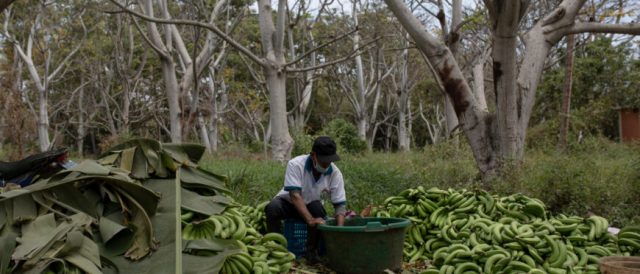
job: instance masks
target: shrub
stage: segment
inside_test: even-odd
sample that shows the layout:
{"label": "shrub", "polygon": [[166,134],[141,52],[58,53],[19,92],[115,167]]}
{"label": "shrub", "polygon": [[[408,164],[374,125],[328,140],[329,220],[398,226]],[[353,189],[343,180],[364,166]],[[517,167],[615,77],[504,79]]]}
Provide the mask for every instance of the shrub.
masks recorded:
{"label": "shrub", "polygon": [[311,150],[314,139],[314,136],[303,133],[294,133],[292,137],[293,137],[295,143],[292,152],[292,157],[298,156],[299,155],[308,154]]}
{"label": "shrub", "polygon": [[342,119],[335,119],[325,126],[319,135],[324,135],[329,136],[335,140],[338,145],[338,150],[349,153],[357,154],[366,151],[367,147],[366,141],[359,139],[356,129],[354,125]]}

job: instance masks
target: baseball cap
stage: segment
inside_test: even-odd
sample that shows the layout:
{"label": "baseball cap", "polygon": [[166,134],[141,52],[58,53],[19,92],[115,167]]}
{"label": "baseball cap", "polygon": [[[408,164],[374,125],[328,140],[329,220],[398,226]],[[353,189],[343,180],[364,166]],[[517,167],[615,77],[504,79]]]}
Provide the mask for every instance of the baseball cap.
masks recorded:
{"label": "baseball cap", "polygon": [[340,157],[336,153],[336,144],[330,137],[326,136],[321,136],[315,139],[312,147],[312,151],[315,152],[318,159],[321,162],[327,163],[328,162],[335,162],[340,160]]}

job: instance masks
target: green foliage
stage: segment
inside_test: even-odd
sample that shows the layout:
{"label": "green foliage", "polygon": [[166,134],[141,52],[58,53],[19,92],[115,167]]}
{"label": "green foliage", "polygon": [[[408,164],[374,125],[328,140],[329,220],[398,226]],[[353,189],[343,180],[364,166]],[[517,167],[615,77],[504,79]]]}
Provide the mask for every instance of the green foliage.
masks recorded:
{"label": "green foliage", "polygon": [[[543,200],[553,212],[585,216],[592,213],[606,217],[617,227],[640,219],[636,209],[640,207],[640,147],[632,147],[611,142],[604,138],[586,138],[583,142],[570,144],[567,155],[558,154],[554,150],[538,149],[529,151],[521,168],[517,168],[513,165],[506,165],[500,177],[491,183],[494,193],[503,194],[522,193]],[[478,184],[478,174],[472,154],[466,144],[462,145],[451,142],[445,142],[436,146],[430,146],[419,152],[403,153],[367,153],[360,155],[345,154],[337,164],[344,176],[349,208],[357,212],[369,204],[379,205],[387,197],[410,187],[422,186],[429,187],[475,189]],[[254,205],[262,201],[270,199],[282,188],[285,168],[281,164],[269,161],[257,160],[246,155],[234,158],[226,154],[215,157],[208,157],[199,164],[219,174],[229,175],[231,189],[241,203]]]}
{"label": "green foliage", "polygon": [[293,133],[292,136],[294,140],[294,147],[292,151],[292,154],[294,157],[298,155],[307,154],[311,151],[312,146],[314,139],[315,138],[311,135],[306,134],[302,133]]}
{"label": "green foliage", "polygon": [[247,147],[250,152],[254,153],[258,153],[263,151],[264,149],[264,142],[256,140],[251,140],[248,145]]}
{"label": "green foliage", "polygon": [[338,150],[343,151],[349,153],[360,153],[364,152],[367,148],[366,141],[359,139],[356,128],[353,124],[346,121],[342,119],[335,119],[326,125],[321,132],[320,135],[324,135],[329,136],[335,140],[338,145]]}
{"label": "green foliage", "polygon": [[[580,133],[594,136],[602,134],[611,138],[617,138],[618,131],[616,107],[640,107],[640,95],[637,91],[637,87],[640,83],[640,61],[629,58],[634,49],[629,44],[621,44],[615,45],[610,38],[600,37],[594,41],[576,48],[574,67],[570,121],[571,125],[570,132],[575,137]],[[546,131],[544,138],[557,139],[557,122],[553,121],[558,119],[562,102],[564,74],[564,61],[545,73],[541,84],[538,90],[539,94],[531,125],[535,127],[542,126],[545,130],[539,129],[533,131]]]}

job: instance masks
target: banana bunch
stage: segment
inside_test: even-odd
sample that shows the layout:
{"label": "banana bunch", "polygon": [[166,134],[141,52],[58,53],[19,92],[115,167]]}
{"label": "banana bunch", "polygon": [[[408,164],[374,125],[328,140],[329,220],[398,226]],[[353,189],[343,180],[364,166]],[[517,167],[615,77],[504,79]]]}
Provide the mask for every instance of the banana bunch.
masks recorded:
{"label": "banana bunch", "polygon": [[222,268],[220,273],[231,274],[247,274],[251,273],[254,268],[255,264],[251,256],[244,251],[226,257]]}
{"label": "banana bunch", "polygon": [[257,242],[253,245],[248,245],[247,248],[254,262],[255,262],[252,269],[254,273],[258,274],[281,273],[288,273],[292,265],[293,260],[295,259],[295,255],[287,250],[287,241],[283,235],[276,233],[269,233],[265,235]]}
{"label": "banana bunch", "polygon": [[379,217],[400,217],[409,219],[413,223],[406,233],[403,252],[406,261],[430,260],[433,266],[424,273],[461,273],[465,272],[492,273],[598,273],[598,258],[615,254],[628,255],[640,249],[635,248],[640,231],[640,226],[621,234],[624,240],[620,243],[617,237],[607,233],[608,221],[604,218],[597,216],[586,218],[574,216],[559,215],[550,217],[542,201],[519,194],[502,197],[495,196],[483,191],[428,189],[418,187],[405,190],[384,200],[383,205],[372,209],[372,215]]}
{"label": "banana bunch", "polygon": [[242,251],[226,257],[224,264],[221,271],[222,274],[250,274],[248,273],[265,274],[288,273],[292,266],[295,255],[287,250],[287,241],[281,234],[275,233],[269,233],[256,240],[250,245],[239,244],[242,246]]}
{"label": "banana bunch", "polygon": [[254,228],[259,231],[264,231],[266,228],[266,217],[264,211],[264,209],[269,202],[267,201],[262,203],[255,207],[245,205],[241,205],[237,210],[241,213],[244,220],[245,220],[246,224]]}
{"label": "banana bunch", "polygon": [[621,251],[629,253],[633,255],[640,255],[640,225],[632,225],[625,227],[621,230],[617,236],[618,238],[618,245]]}
{"label": "banana bunch", "polygon": [[193,220],[184,225],[182,231],[183,239],[187,240],[204,239],[211,239],[215,238],[222,239],[231,239],[242,240],[247,233],[248,228],[239,213],[232,211],[228,212],[226,210],[225,213],[220,215],[214,215],[202,220]]}

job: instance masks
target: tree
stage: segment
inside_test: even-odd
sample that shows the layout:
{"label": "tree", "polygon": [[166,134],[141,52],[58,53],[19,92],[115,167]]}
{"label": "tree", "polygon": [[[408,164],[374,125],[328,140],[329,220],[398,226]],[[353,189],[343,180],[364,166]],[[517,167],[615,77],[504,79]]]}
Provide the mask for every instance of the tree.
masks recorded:
{"label": "tree", "polygon": [[[595,22],[586,22],[578,15],[587,0],[564,0],[552,11],[539,20],[521,35],[520,30],[521,22],[532,2],[527,0],[510,1],[485,0],[484,4],[488,11],[492,39],[494,87],[497,99],[495,114],[482,109],[478,104],[450,49],[423,28],[420,22],[400,0],[385,0],[390,9],[417,44],[435,70],[453,104],[467,139],[473,151],[478,168],[485,177],[495,174],[505,161],[522,159],[524,154],[524,143],[529,122],[534,105],[536,92],[550,49],[568,34],[590,32],[640,34],[640,24],[606,24]],[[521,56],[522,60],[518,63],[518,37],[523,37],[524,49]]]}
{"label": "tree", "polygon": [[[77,11],[63,5],[58,5],[54,3],[43,3],[35,8],[35,13],[29,23],[30,28],[26,37],[17,37],[9,23],[13,13],[11,7],[5,10],[5,20],[2,35],[12,44],[27,70],[31,79],[34,88],[38,95],[37,111],[31,107],[32,112],[37,118],[37,126],[39,145],[41,152],[50,149],[51,141],[49,134],[49,127],[50,123],[48,99],[51,85],[65,70],[70,60],[78,51],[83,44],[87,31],[82,18],[83,10]],[[55,11],[68,9],[67,15],[76,19],[82,30],[82,36],[78,42],[73,31],[66,32],[54,27],[59,24],[51,20],[56,20]],[[58,54],[65,54],[62,59],[56,58]],[[60,20],[64,22],[75,22],[72,20]],[[65,25],[73,30],[74,25]],[[70,52],[65,50],[71,48]]]}
{"label": "tree", "polygon": [[[112,2],[128,13],[148,21],[148,24],[162,23],[167,28],[175,28],[176,23],[196,26],[208,29],[221,39],[225,40],[229,44],[262,68],[269,96],[269,109],[271,136],[272,159],[279,161],[284,161],[290,158],[293,145],[293,140],[289,132],[286,104],[286,82],[288,73],[299,73],[318,69],[348,60],[360,50],[358,49],[349,55],[311,67],[291,68],[292,65],[300,61],[300,57],[288,63],[285,57],[284,39],[285,34],[287,11],[287,0],[279,0],[274,23],[272,6],[269,0],[258,0],[258,19],[260,28],[262,53],[261,57],[255,54],[249,49],[222,31],[213,24],[189,20],[169,19],[166,15],[161,18],[154,17],[147,4],[145,8],[148,12],[142,13],[131,10],[116,1],[112,0]],[[334,41],[340,39],[346,35],[339,35],[336,39],[320,45],[306,54],[330,44]],[[154,34],[154,40],[160,40],[159,34]]]}

